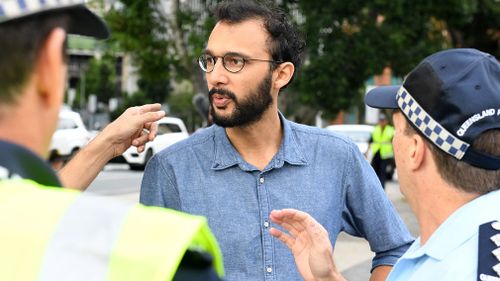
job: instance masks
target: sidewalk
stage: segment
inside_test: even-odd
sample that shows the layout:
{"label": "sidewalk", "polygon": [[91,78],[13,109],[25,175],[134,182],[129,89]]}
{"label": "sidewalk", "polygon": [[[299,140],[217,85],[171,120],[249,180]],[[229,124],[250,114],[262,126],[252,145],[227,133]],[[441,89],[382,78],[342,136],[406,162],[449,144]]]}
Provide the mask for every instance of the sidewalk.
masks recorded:
{"label": "sidewalk", "polygon": [[[351,236],[341,232],[337,241],[334,251],[334,255],[337,267],[345,278],[350,281],[369,281],[371,265],[371,261],[374,255],[370,250],[368,244],[364,239]],[[391,181],[386,183],[386,193],[389,198],[407,226],[409,230],[415,238],[418,234],[418,224],[406,200],[400,192],[399,189],[399,183],[396,181]]]}

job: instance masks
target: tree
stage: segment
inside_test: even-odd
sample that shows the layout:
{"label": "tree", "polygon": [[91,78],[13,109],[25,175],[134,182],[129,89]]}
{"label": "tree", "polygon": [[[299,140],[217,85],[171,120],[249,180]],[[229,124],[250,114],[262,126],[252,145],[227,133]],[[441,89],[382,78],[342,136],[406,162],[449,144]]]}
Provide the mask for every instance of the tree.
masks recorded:
{"label": "tree", "polygon": [[86,94],[87,96],[91,94],[96,95],[99,101],[105,103],[109,102],[109,99],[118,95],[119,89],[117,86],[116,73],[115,64],[116,66],[116,59],[112,56],[106,55],[101,58],[94,58],[90,61],[88,69],[85,76]]}
{"label": "tree", "polygon": [[[340,111],[362,104],[365,82],[372,76],[381,72],[388,65],[396,76],[403,77],[424,57],[439,50],[451,47],[473,47],[499,55],[500,24],[499,5],[493,0],[445,0],[441,1],[421,0],[417,1],[397,0],[356,0],[346,1],[275,0],[291,14],[305,35],[308,46],[306,61],[296,81],[292,84],[285,97],[286,108],[312,116],[311,112],[322,110],[325,117],[333,117]],[[184,1],[178,0],[122,0],[120,6],[113,8],[106,17],[111,25],[115,40],[120,45],[120,49],[133,55],[139,69],[139,85],[142,92],[153,101],[162,102],[166,100],[173,80],[178,84],[187,81],[193,85],[191,95],[207,92],[203,74],[199,69],[196,60],[202,51],[214,23],[209,11],[219,0]],[[180,99],[173,99],[169,102],[175,102]]]}
{"label": "tree", "polygon": [[399,76],[404,76],[424,57],[436,51],[454,46],[459,47],[474,47],[498,54],[500,17],[498,4],[493,8],[493,0],[463,0],[429,1],[384,0],[318,1],[296,0],[294,1],[282,1],[282,5],[294,15],[306,37],[308,49],[306,62],[292,90],[299,94],[301,102],[322,111],[327,116],[333,117],[341,110],[346,110],[357,104],[361,103],[365,81],[373,75],[379,73],[387,66],[391,67],[394,73]]}
{"label": "tree", "polygon": [[[175,80],[179,84],[187,82],[192,84],[192,92],[187,94],[192,96],[197,93],[203,93],[207,92],[204,76],[197,64],[197,58],[201,53],[208,35],[214,24],[213,20],[209,15],[207,7],[214,5],[217,1],[202,0],[198,1],[186,1],[174,0],[170,1],[150,0],[123,0],[122,5],[112,9],[106,17],[113,31],[113,36],[122,50],[131,54],[139,69],[139,87],[142,92],[153,101],[160,102],[166,101],[171,91],[171,81]],[[176,102],[183,99],[174,98],[169,102]],[[192,104],[188,110],[194,109]]]}
{"label": "tree", "polygon": [[170,65],[173,63],[170,57],[165,55],[171,44],[165,35],[166,29],[163,23],[164,19],[158,10],[160,0],[121,0],[107,13],[106,19],[110,26],[112,31],[112,35],[111,44],[117,44],[120,50],[131,54],[138,68],[139,82],[139,87],[146,97],[155,102],[164,102],[167,97],[170,90]]}

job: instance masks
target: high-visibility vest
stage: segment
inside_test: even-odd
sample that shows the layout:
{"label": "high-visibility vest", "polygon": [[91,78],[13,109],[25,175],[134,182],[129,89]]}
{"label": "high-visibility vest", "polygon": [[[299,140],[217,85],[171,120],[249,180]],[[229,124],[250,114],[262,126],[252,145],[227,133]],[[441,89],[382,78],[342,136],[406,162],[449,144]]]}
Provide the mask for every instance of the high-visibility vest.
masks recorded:
{"label": "high-visibility vest", "polygon": [[190,249],[207,251],[214,259],[214,268],[220,277],[224,275],[221,252],[208,226],[205,218],[156,207],[147,207],[137,204],[129,204],[98,196],[84,194],[72,190],[41,186],[31,180],[0,180],[0,280],[107,280],[111,281],[136,280],[172,280],[186,250]]}
{"label": "high-visibility vest", "polygon": [[387,124],[385,126],[383,132],[380,125],[375,126],[374,130],[372,134],[372,142],[371,147],[372,151],[372,155],[375,155],[379,150],[381,159],[386,159],[394,157],[393,149],[392,144],[392,139],[394,135],[394,128]]}

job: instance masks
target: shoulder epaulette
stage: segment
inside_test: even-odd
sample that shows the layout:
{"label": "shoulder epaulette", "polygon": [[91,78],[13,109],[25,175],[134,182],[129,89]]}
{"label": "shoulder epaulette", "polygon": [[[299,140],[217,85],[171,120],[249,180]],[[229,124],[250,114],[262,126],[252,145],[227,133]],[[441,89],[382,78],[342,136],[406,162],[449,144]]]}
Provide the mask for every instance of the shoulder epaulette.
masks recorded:
{"label": "shoulder epaulette", "polygon": [[492,221],[487,223],[486,223],[479,226],[478,243],[478,262],[477,281],[500,281],[500,221]]}

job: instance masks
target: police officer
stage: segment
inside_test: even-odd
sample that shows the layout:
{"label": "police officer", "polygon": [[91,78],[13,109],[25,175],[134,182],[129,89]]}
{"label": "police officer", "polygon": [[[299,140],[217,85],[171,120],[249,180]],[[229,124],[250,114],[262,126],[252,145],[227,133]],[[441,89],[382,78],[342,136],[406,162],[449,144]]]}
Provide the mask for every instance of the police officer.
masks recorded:
{"label": "police officer", "polygon": [[[150,208],[134,204],[128,204],[60,188],[60,180],[45,160],[52,135],[56,127],[66,79],[66,32],[103,39],[109,35],[106,25],[79,0],[1,0],[0,6],[0,246],[0,280],[218,280],[223,273],[220,251],[204,218],[158,208]],[[118,121],[114,122],[81,153],[63,174],[63,182],[70,185],[82,181],[78,189],[83,189],[109,158],[122,152],[132,144],[140,147],[155,133],[151,123],[163,116],[157,104],[128,109]],[[143,128],[151,129],[151,134],[141,134]]]}
{"label": "police officer", "polygon": [[[402,86],[379,87],[369,92],[365,99],[366,104],[373,107],[394,110],[393,117],[395,132],[393,144],[401,191],[406,197],[419,222],[420,236],[394,266],[387,280],[445,280],[500,280],[500,186],[500,64],[492,55],[473,49],[452,49],[439,52],[424,59],[407,77]],[[326,280],[342,280],[333,263],[331,244],[323,227],[306,213],[290,209],[271,212],[271,219],[286,228],[291,234],[287,234],[272,228],[271,233],[285,243],[294,253],[297,264],[304,276]]]}

